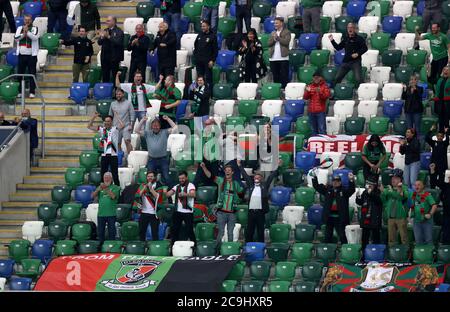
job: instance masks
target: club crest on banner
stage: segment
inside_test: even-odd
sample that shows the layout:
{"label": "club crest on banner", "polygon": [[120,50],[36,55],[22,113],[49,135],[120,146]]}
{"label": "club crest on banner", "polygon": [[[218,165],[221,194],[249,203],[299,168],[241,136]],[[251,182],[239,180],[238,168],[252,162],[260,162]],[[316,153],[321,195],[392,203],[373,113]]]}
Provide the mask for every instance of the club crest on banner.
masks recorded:
{"label": "club crest on banner", "polygon": [[150,286],[156,285],[156,281],[148,280],[151,275],[158,267],[162,262],[153,260],[128,260],[126,261],[121,261],[121,268],[117,273],[114,280],[108,280],[100,282],[106,287],[115,290],[135,290],[144,289]]}
{"label": "club crest on banner", "polygon": [[[365,276],[364,281],[360,285],[361,291],[376,291],[381,292],[390,291],[395,287],[391,286],[386,287],[386,285],[391,283],[393,279],[395,272],[396,267],[392,266],[388,264],[382,264],[375,262],[370,262],[363,270],[363,276]],[[357,289],[353,291],[358,291]]]}

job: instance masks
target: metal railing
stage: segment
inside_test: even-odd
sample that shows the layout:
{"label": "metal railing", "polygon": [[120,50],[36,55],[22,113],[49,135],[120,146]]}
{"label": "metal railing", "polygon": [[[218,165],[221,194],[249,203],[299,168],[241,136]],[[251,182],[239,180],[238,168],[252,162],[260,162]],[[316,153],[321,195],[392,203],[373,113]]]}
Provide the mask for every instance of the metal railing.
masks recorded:
{"label": "metal railing", "polygon": [[9,145],[9,142],[14,135],[17,134],[18,130],[22,128],[20,128],[22,122],[19,122],[6,138],[0,143],[0,153],[5,147],[6,149]]}
{"label": "metal railing", "polygon": [[[41,100],[41,158],[44,159],[45,157],[45,102],[40,89],[37,82],[35,75],[29,74],[12,74],[0,80],[0,84],[1,83],[12,78],[19,77],[29,77],[33,79],[36,86],[37,94]],[[21,79],[21,103],[22,111],[25,107],[25,79]],[[14,101],[14,115],[16,112],[16,101]],[[21,124],[19,123],[18,127]]]}

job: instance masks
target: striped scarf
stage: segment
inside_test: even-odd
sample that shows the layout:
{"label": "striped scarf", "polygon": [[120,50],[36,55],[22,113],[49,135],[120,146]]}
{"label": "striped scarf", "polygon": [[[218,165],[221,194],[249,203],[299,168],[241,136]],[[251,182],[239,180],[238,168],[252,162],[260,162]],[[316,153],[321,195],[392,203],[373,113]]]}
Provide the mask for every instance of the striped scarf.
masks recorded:
{"label": "striped scarf", "polygon": [[[133,83],[131,87],[131,99],[133,107],[135,111],[138,111],[139,107],[137,91],[137,87],[135,83]],[[141,89],[143,93],[144,99],[144,100],[146,103],[146,108],[151,107],[151,104],[147,96],[147,91],[144,85],[142,83],[141,85]]]}
{"label": "striped scarf", "polygon": [[102,134],[101,139],[99,145],[99,150],[103,152],[106,152],[110,146],[115,153],[116,151],[116,149],[112,143],[112,137],[111,139],[112,129],[109,129],[109,130],[104,127],[102,129]]}
{"label": "striped scarf", "polygon": [[183,192],[183,193],[187,193],[187,190],[188,184],[187,184],[183,186],[179,184],[176,189],[175,200],[176,203],[180,202],[183,208],[183,209],[192,210],[193,208],[188,206],[187,200],[189,199],[186,197],[179,198],[179,194]]}

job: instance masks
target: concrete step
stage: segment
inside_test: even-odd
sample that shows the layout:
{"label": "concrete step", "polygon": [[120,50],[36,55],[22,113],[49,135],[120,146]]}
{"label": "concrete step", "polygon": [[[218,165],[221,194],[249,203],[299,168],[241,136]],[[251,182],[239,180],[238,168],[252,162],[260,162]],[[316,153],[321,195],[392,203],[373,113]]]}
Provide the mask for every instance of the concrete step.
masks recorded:
{"label": "concrete step", "polygon": [[63,91],[66,91],[71,87],[72,83],[72,76],[71,74],[69,78],[68,76],[68,81],[54,81],[48,80],[50,81],[44,81],[40,83],[40,87],[45,88],[60,88],[65,90]]}
{"label": "concrete step", "polygon": [[7,258],[8,254],[8,248],[4,246],[3,247],[1,243],[0,246],[0,258],[5,259]]}
{"label": "concrete step", "polygon": [[52,71],[53,72],[61,72],[61,71],[65,72],[73,70],[71,65],[49,65],[46,67],[46,71],[48,72]]}
{"label": "concrete step", "polygon": [[42,203],[46,203],[44,202],[30,201],[26,202],[22,201],[10,201],[8,202],[3,202],[2,205],[2,209],[36,209]]}
{"label": "concrete step", "polygon": [[80,151],[74,150],[73,151],[69,150],[48,150],[50,151],[46,151],[46,157],[78,157],[80,153]]}
{"label": "concrete step", "polygon": [[[68,116],[72,115],[72,108],[70,107],[52,107],[46,106],[45,108],[45,112],[46,116]],[[41,113],[42,109],[41,104],[27,104],[25,107],[29,109],[32,116],[36,116],[41,115]],[[22,109],[19,104],[17,107],[16,105],[16,115],[20,115]]]}
{"label": "concrete step", "polygon": [[57,60],[55,65],[60,65],[71,66],[72,68],[73,62],[73,56],[67,55],[63,55],[65,56],[58,56]]}
{"label": "concrete step", "polygon": [[40,87],[47,87],[47,86],[52,84],[53,82],[54,81],[60,83],[70,83],[69,88],[73,80],[73,76],[71,72],[48,72],[43,75],[43,80],[42,82],[38,82]]}
{"label": "concrete step", "polygon": [[13,211],[0,211],[0,218],[2,221],[5,220],[15,220],[32,221],[37,219],[37,210],[27,210],[21,209],[23,210]]}
{"label": "concrete step", "polygon": [[48,174],[46,175],[42,174],[38,175],[25,176],[24,179],[24,183],[50,183],[54,184],[59,185],[65,184],[65,180],[64,175]]}
{"label": "concrete step", "polygon": [[110,9],[108,8],[115,7],[120,8],[127,7],[136,6],[137,2],[141,2],[139,0],[136,0],[132,1],[121,2],[117,1],[97,1],[97,6],[99,10],[99,12],[103,10],[106,8]]}
{"label": "concrete step", "polygon": [[54,122],[46,122],[45,130],[46,134],[54,133],[55,132],[59,133],[65,131],[69,132],[74,133],[76,132],[81,134],[88,133],[90,134],[93,133],[91,130],[87,129],[87,122],[72,123]]}
{"label": "concrete step", "polygon": [[46,168],[38,167],[31,167],[30,170],[31,174],[64,174],[66,170],[66,168],[64,167],[44,167]]}
{"label": "concrete step", "polygon": [[49,157],[51,158],[39,159],[39,166],[42,167],[52,167],[56,166],[73,167],[78,167],[79,165],[79,158],[77,157],[63,157],[59,158]]}
{"label": "concrete step", "polygon": [[[57,105],[65,106],[68,104],[74,104],[74,102],[72,100],[68,99],[68,92],[66,96],[65,92],[64,94],[60,93],[63,95],[58,98],[47,98],[44,94],[44,98],[46,105],[56,104]],[[32,104],[37,104],[41,105],[41,101],[39,98],[29,99],[27,97],[26,102],[26,106]]]}
{"label": "concrete step", "polygon": [[[55,150],[68,150],[68,151],[72,150],[81,151],[86,150],[90,150],[93,148],[92,145],[92,139],[82,139],[72,140],[65,142],[63,141],[65,140],[59,139],[54,138],[52,139],[46,139],[45,143],[46,151]],[[67,142],[71,142],[68,145]]]}
{"label": "concrete step", "polygon": [[36,202],[34,201],[50,202],[51,200],[51,192],[49,191],[17,191],[16,193],[10,194],[9,199],[11,201],[23,201]]}
{"label": "concrete step", "polygon": [[89,132],[68,132],[50,131],[46,131],[46,139],[62,139],[67,141],[69,139],[85,139],[92,140],[92,139],[95,135],[95,133],[91,131]]}
{"label": "concrete step", "polygon": [[[22,237],[21,228],[17,225],[13,227],[10,227],[10,229],[0,228],[0,239],[8,239],[12,240],[15,239],[21,239]],[[23,224],[23,221],[21,221],[21,224]]]}
{"label": "concrete step", "polygon": [[[92,116],[79,115],[77,116],[46,116],[45,121],[46,119],[46,125],[49,125],[55,123],[63,124],[74,123],[81,123],[85,125],[86,126],[91,117]],[[6,115],[5,119],[10,120],[14,119],[17,116],[13,115]],[[35,118],[39,121],[41,120],[41,116],[37,115],[32,117]],[[97,123],[100,124],[100,122]]]}
{"label": "concrete step", "polygon": [[72,103],[69,104],[74,104],[74,102],[67,97],[71,94],[69,89],[57,88],[42,88],[41,91],[45,101],[49,99],[54,99],[63,100],[67,99]]}
{"label": "concrete step", "polygon": [[118,22],[123,23],[123,20],[120,20],[120,18],[135,17],[136,15],[136,9],[135,4],[134,6],[126,7],[114,7],[106,9],[102,9],[99,11],[100,15],[100,16],[107,17],[108,15],[112,15],[117,17],[118,18]]}
{"label": "concrete step", "polygon": [[[48,184],[48,182],[46,183],[25,183],[17,184],[17,190],[25,190],[23,191],[32,190],[51,190],[56,186],[62,185],[60,184]],[[0,218],[1,220],[1,216]]]}

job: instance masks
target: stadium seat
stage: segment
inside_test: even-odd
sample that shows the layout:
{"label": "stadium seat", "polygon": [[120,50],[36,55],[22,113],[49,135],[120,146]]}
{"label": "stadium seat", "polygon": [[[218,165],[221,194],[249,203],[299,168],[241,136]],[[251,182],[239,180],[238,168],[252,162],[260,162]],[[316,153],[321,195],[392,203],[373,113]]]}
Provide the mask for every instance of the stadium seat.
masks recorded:
{"label": "stadium seat", "polygon": [[348,2],[346,8],[347,15],[351,16],[357,23],[360,18],[360,17],[364,15],[365,10],[366,6],[366,2],[362,1],[361,1],[352,0]]}
{"label": "stadium seat", "polygon": [[[415,40],[415,33],[398,33],[395,38],[394,42],[395,46],[395,49],[401,50],[404,55],[406,55],[408,51],[408,50],[413,49]],[[403,2],[409,2],[407,1],[400,1]]]}
{"label": "stadium seat", "polygon": [[85,208],[93,201],[92,197],[92,193],[95,191],[96,187],[92,185],[79,185],[75,190],[75,201],[80,203],[81,204],[83,208]]}
{"label": "stadium seat", "polygon": [[65,177],[65,181],[68,186],[72,189],[74,189],[78,186],[83,184],[84,183],[84,179],[85,169],[83,168],[67,168],[66,170]]}
{"label": "stadium seat", "polygon": [[328,65],[329,63],[330,55],[330,51],[328,50],[312,50],[310,56],[310,61],[311,65],[315,66],[320,69]]}
{"label": "stadium seat", "polygon": [[308,54],[310,54],[313,50],[317,49],[319,37],[319,34],[311,33],[305,33],[300,35],[298,42],[299,47],[303,50]]}
{"label": "stadium seat", "polygon": [[382,26],[383,32],[388,33],[389,33],[392,38],[393,38],[401,31],[403,19],[401,16],[385,16],[382,22]]}
{"label": "stadium seat", "polygon": [[112,241],[104,241],[101,248],[101,252],[106,253],[122,253],[122,249],[123,243],[122,241],[114,240]]}
{"label": "stadium seat", "polygon": [[335,27],[336,31],[343,34],[347,33],[347,26],[349,23],[353,23],[354,21],[353,17],[349,16],[338,16],[340,17],[336,17],[334,21],[335,21]]}
{"label": "stadium seat", "polygon": [[446,264],[450,263],[450,247],[447,245],[440,245],[437,249],[437,263],[442,263]]}
{"label": "stadium seat", "polygon": [[59,41],[61,36],[61,34],[57,33],[45,33],[44,35],[40,37],[40,48],[43,49],[48,50],[49,55],[56,55],[58,51],[60,43]]}
{"label": "stadium seat", "polygon": [[286,261],[288,256],[288,254],[290,247],[289,243],[285,242],[287,243],[273,243],[270,245],[266,247],[268,257],[271,261],[275,262]]}
{"label": "stadium seat", "polygon": [[420,154],[421,170],[428,170],[431,162],[431,152],[423,152]]}
{"label": "stadium seat", "polygon": [[86,223],[76,223],[72,225],[71,230],[71,238],[79,243],[91,239],[92,229],[90,225]]}
{"label": "stadium seat", "polygon": [[118,169],[118,173],[120,185],[121,189],[124,190],[126,186],[127,186],[133,183],[133,175],[134,171],[133,168],[123,167]]}
{"label": "stadium seat", "polygon": [[59,205],[50,203],[51,204],[40,204],[37,210],[38,219],[44,222],[44,226],[48,226],[49,223],[56,220],[57,216],[57,212],[58,206]]}
{"label": "stadium seat", "polygon": [[48,51],[43,49],[40,49],[38,52],[37,58],[36,71],[38,72],[42,72],[47,64]]}
{"label": "stadium seat", "polygon": [[224,50],[220,50],[217,55],[216,62],[216,64],[220,67],[222,71],[226,71],[228,68],[234,64],[234,60],[236,55],[236,52],[234,51]]}
{"label": "stadium seat", "polygon": [[285,115],[289,116],[291,117],[293,122],[295,122],[296,121],[298,117],[300,117],[304,115],[305,101],[303,100],[285,100],[284,103],[284,107]]}
{"label": "stadium seat", "polygon": [[348,176],[352,171],[349,169],[335,169],[332,174],[332,177],[338,176],[342,178],[341,179],[343,187],[348,187],[349,185],[349,180]]}
{"label": "stadium seat", "polygon": [[420,16],[410,16],[406,18],[405,24],[406,30],[410,33],[415,33],[416,28],[422,29],[423,25],[423,18]]}
{"label": "stadium seat", "polygon": [[413,250],[413,262],[416,264],[432,264],[434,261],[434,245],[430,244],[428,245],[416,245]]}
{"label": "stadium seat", "polygon": [[331,17],[333,21],[337,18],[341,16],[342,12],[343,1],[325,1],[322,6],[322,15]]}
{"label": "stadium seat", "polygon": [[316,282],[320,280],[322,276],[323,268],[323,264],[319,262],[312,261],[304,264],[301,271],[302,273],[302,279],[305,281]]}
{"label": "stadium seat", "polygon": [[197,33],[190,33],[186,34],[183,34],[180,40],[180,43],[181,49],[187,50],[188,51],[188,55],[191,56],[193,55],[193,51],[195,42],[197,35]]}
{"label": "stadium seat", "polygon": [[371,49],[375,49],[379,50],[380,53],[382,53],[389,48],[390,38],[390,34],[389,34],[385,32],[379,32],[372,34],[372,35],[369,40],[370,41]]}
{"label": "stadium seat", "polygon": [[328,37],[330,34],[333,35],[333,38],[335,42],[339,44],[341,42],[342,38],[342,33],[338,33],[325,33],[322,37],[322,42],[321,40],[322,48],[330,51],[331,55],[333,55],[337,54],[337,50],[335,53],[335,50],[331,43],[331,42]]}
{"label": "stadium seat", "polygon": [[94,150],[89,150],[91,151],[83,151],[81,152],[79,157],[80,167],[82,167],[86,169],[86,171],[90,171],[91,169],[95,167],[99,167],[99,156],[98,152]]}
{"label": "stadium seat", "polygon": [[75,102],[77,104],[84,104],[84,103],[89,96],[89,92],[90,84],[88,83],[73,83],[70,89],[70,94],[69,98]]}
{"label": "stadium seat", "polygon": [[237,285],[237,281],[233,280],[225,280],[222,282],[221,291],[222,292],[235,292]]}
{"label": "stadium seat", "polygon": [[297,264],[295,262],[281,261],[283,262],[278,262],[275,267],[275,280],[282,281],[290,281],[294,280],[296,274],[295,273]]}
{"label": "stadium seat", "polygon": [[0,95],[5,102],[14,102],[16,99],[19,93],[19,83],[17,82],[4,82],[0,84]]}
{"label": "stadium seat", "polygon": [[120,223],[118,224],[123,224],[123,223],[131,220],[132,218],[132,212],[131,205],[129,204],[119,204],[117,205],[116,214],[116,222]]}
{"label": "stadium seat", "polygon": [[300,223],[296,225],[295,230],[295,238],[296,242],[301,243],[312,243],[312,242],[314,238],[315,230],[315,226],[310,224],[302,224]]}
{"label": "stadium seat", "polygon": [[9,279],[14,273],[14,269],[15,261],[10,259],[0,259],[0,277],[3,278]]}
{"label": "stadium seat", "polygon": [[130,241],[126,243],[125,244],[124,252],[125,254],[140,255],[144,255],[145,253],[145,242],[141,241]]}
{"label": "stadium seat", "polygon": [[193,255],[193,252],[194,242],[188,241],[176,241],[173,246],[172,249],[172,255],[176,257],[180,257],[191,256]]}
{"label": "stadium seat", "polygon": [[91,65],[88,71],[88,81],[86,82],[89,82],[91,88],[93,88],[96,83],[101,82],[101,75],[102,75],[101,71],[101,67],[97,65],[91,64]]}
{"label": "stadium seat", "polygon": [[66,238],[67,232],[68,227],[66,223],[61,221],[53,221],[55,222],[50,222],[48,226],[48,234],[49,238],[55,241],[61,240]]}
{"label": "stadium seat", "polygon": [[285,206],[282,212],[283,223],[288,224],[292,227],[290,228],[295,228],[297,224],[300,224],[303,218],[304,207],[302,206]]}
{"label": "stadium seat", "polygon": [[249,263],[253,262],[254,261],[262,260],[264,259],[265,251],[265,243],[257,242],[247,242],[244,248],[245,261]]}
{"label": "stadium seat", "polygon": [[[124,33],[133,34],[135,33],[135,28],[136,26],[144,23],[144,18],[140,17],[128,17],[124,19],[123,26],[123,31]],[[150,33],[148,30],[147,28],[147,32]]]}
{"label": "stadium seat", "polygon": [[269,117],[271,121],[275,116],[280,116],[281,114],[281,110],[283,102],[282,100],[264,100],[261,106],[261,112],[263,116]]}
{"label": "stadium seat", "polygon": [[359,244],[344,244],[341,246],[341,250],[339,256],[339,262],[340,262],[353,265],[359,262],[361,257],[361,245]]}
{"label": "stadium seat", "polygon": [[257,83],[240,83],[237,88],[237,99],[240,100],[254,100],[256,96],[258,85]]}
{"label": "stadium seat", "polygon": [[267,290],[269,292],[289,292],[291,286],[291,282],[289,281],[271,281],[268,283]]}
{"label": "stadium seat", "polygon": [[284,137],[285,136],[291,132],[291,129],[292,117],[288,116],[275,116],[274,118],[273,116],[272,125],[274,126],[278,126],[278,133],[280,137]]}
{"label": "stadium seat", "polygon": [[136,6],[136,16],[139,17],[143,18],[145,20],[142,22],[146,23],[150,17],[153,17],[155,13],[155,7],[153,3],[154,2],[138,2]]}
{"label": "stadium seat", "polygon": [[363,100],[359,102],[358,107],[358,116],[363,117],[364,117],[366,121],[369,121],[373,116],[374,118],[377,114],[378,106],[378,101],[369,101]]}
{"label": "stadium seat", "polygon": [[[69,226],[71,226],[75,224],[80,219],[81,215],[82,204],[76,203],[68,203],[63,205],[60,211],[60,214],[61,220]],[[89,196],[90,198],[90,193]]]}
{"label": "stadium seat", "polygon": [[131,166],[133,169],[133,173],[135,174],[138,172],[141,167],[145,167],[147,165],[148,159],[148,152],[144,151],[138,151],[134,150],[136,151],[132,151],[129,153],[127,161],[128,161],[128,166]]}
{"label": "stadium seat", "polygon": [[270,16],[265,18],[263,24],[264,28],[264,32],[267,34],[269,34],[274,31],[274,24],[275,18],[272,16]]}
{"label": "stadium seat", "polygon": [[358,135],[363,134],[364,130],[365,122],[365,118],[363,117],[347,117],[344,123],[344,128],[345,134],[350,135]]}
{"label": "stadium seat", "polygon": [[385,255],[386,245],[380,244],[368,244],[365,249],[364,252],[364,257],[365,261],[369,262],[372,261],[383,262],[385,258]]}
{"label": "stadium seat", "polygon": [[347,117],[351,117],[353,114],[354,107],[355,103],[355,101],[351,100],[337,100],[334,105],[334,116],[338,117],[338,118],[340,122],[344,122]]}
{"label": "stadium seat", "polygon": [[336,259],[336,255],[337,245],[335,244],[330,244],[332,243],[327,244],[321,243],[322,244],[317,244],[315,247],[315,252],[316,258],[326,266],[331,262],[334,262]]}
{"label": "stadium seat", "polygon": [[100,243],[99,241],[89,240],[87,240],[78,244],[78,254],[94,254],[98,252],[99,251]]}
{"label": "stadium seat", "polygon": [[307,210],[314,204],[315,200],[315,190],[312,188],[301,186],[296,189],[295,194],[295,201],[297,205],[303,206],[305,210]]}
{"label": "stadium seat", "polygon": [[217,187],[215,186],[201,186],[197,188],[196,193],[196,203],[209,205],[215,203],[217,198]]}
{"label": "stadium seat", "polygon": [[254,280],[250,281],[243,281],[241,284],[241,292],[250,292],[254,293],[257,292],[261,292],[263,291],[264,281]]}
{"label": "stadium seat", "polygon": [[[309,293],[310,292],[315,292],[316,285],[314,282],[308,281],[301,281],[297,283],[294,285],[295,292],[305,292]],[[328,1],[331,2],[337,2],[335,1]]]}
{"label": "stadium seat", "polygon": [[384,101],[383,106],[383,114],[384,116],[389,118],[391,123],[393,123],[395,119],[397,119],[402,114],[403,108],[403,103],[402,99],[397,101]]}
{"label": "stadium seat", "polygon": [[323,207],[320,205],[314,205],[309,208],[307,216],[308,218],[308,223],[312,225],[315,225],[318,230],[322,224],[322,219]]}
{"label": "stadium seat", "polygon": [[22,226],[22,238],[27,240],[32,244],[36,241],[34,240],[40,239],[42,236],[43,229],[44,225],[44,221],[25,221]]}
{"label": "stadium seat", "polygon": [[233,17],[219,17],[218,22],[217,31],[221,33],[223,33],[222,34],[224,38],[228,38],[230,34],[234,32],[236,28],[236,19]]}
{"label": "stadium seat", "polygon": [[393,5],[393,15],[396,16],[400,16],[404,19],[412,15],[414,1],[395,1]]}
{"label": "stadium seat", "polygon": [[398,118],[400,119],[396,119],[393,124],[393,134],[398,135],[403,135],[405,134],[408,127],[407,128],[407,124],[406,120],[402,119]]}
{"label": "stadium seat", "polygon": [[393,158],[392,163],[393,161],[394,168],[398,168],[399,169],[404,170],[405,164],[405,155],[401,155],[400,153],[396,153]]}
{"label": "stadium seat", "polygon": [[254,261],[250,266],[250,275],[252,280],[268,281],[266,280],[268,280],[270,276],[270,272],[272,264],[271,262],[265,261]]}
{"label": "stadium seat", "polygon": [[241,243],[237,241],[233,242],[222,242],[220,246],[220,250],[219,251],[220,255],[224,256],[233,255],[239,255],[241,252]]}
{"label": "stadium seat", "polygon": [[[14,277],[9,280],[8,284],[11,291],[27,291],[31,290],[32,279],[31,278],[23,277]],[[30,4],[39,3],[41,2],[28,2],[24,4]]]}
{"label": "stadium seat", "polygon": [[289,240],[290,233],[291,227],[289,224],[272,224],[270,228],[270,239],[272,243],[287,243]]}
{"label": "stadium seat", "polygon": [[281,84],[279,83],[264,83],[261,88],[261,99],[265,100],[269,100],[280,99],[281,93]]}
{"label": "stadium seat", "polygon": [[133,221],[127,221],[129,222],[125,222],[121,225],[120,232],[120,236],[122,241],[126,242],[131,241],[135,241],[139,239],[139,232],[138,223]]}
{"label": "stadium seat", "polygon": [[305,242],[307,243],[295,243],[292,247],[291,256],[291,260],[295,261],[298,265],[303,265],[311,260],[313,256],[313,244],[309,242]]}
{"label": "stadium seat", "polygon": [[147,244],[148,249],[147,250],[147,255],[154,256],[169,256],[170,254],[170,241],[168,240],[161,240],[159,241],[148,241]]}
{"label": "stadium seat", "polygon": [[291,67],[294,71],[297,71],[299,67],[304,66],[306,54],[306,52],[302,50],[295,49],[291,49],[289,52],[289,63]]}
{"label": "stadium seat", "polygon": [[296,168],[300,169],[304,172],[306,172],[313,168],[315,164],[315,160],[316,154],[315,152],[297,152],[296,155],[295,160],[295,164]]}
{"label": "stadium seat", "polygon": [[68,256],[76,254],[76,248],[77,242],[73,240],[60,240],[56,243],[55,250],[55,255],[59,257],[60,256]]}
{"label": "stadium seat", "polygon": [[372,134],[383,135],[387,134],[389,126],[389,118],[385,117],[372,117],[369,122],[369,133]]}
{"label": "stadium seat", "polygon": [[406,56],[406,63],[411,66],[416,70],[420,70],[420,67],[424,66],[427,60],[427,51],[421,50],[408,50]]}
{"label": "stadium seat", "polygon": [[21,260],[29,257],[29,255],[30,241],[23,239],[15,239],[10,242],[8,246],[8,257],[16,262],[20,262]]}
{"label": "stadium seat", "polygon": [[93,90],[94,98],[97,100],[111,99],[112,97],[113,90],[114,86],[113,83],[96,83],[94,86]]}
{"label": "stadium seat", "polygon": [[394,71],[400,64],[402,60],[403,51],[399,50],[384,50],[381,56],[381,61],[383,65],[383,66],[387,66],[391,67],[391,71]]}
{"label": "stadium seat", "polygon": [[374,83],[361,83],[359,86],[357,91],[359,100],[376,100],[376,99],[378,95],[378,84]]}
{"label": "stadium seat", "polygon": [[271,193],[270,195],[271,199],[271,203],[279,207],[283,207],[287,205],[290,201],[290,197],[291,189],[287,187],[281,186],[275,186],[271,189]]}
{"label": "stadium seat", "polygon": [[386,100],[398,101],[402,99],[403,85],[400,83],[386,83],[383,87],[382,92],[383,100],[388,101]]}
{"label": "stadium seat", "polygon": [[196,239],[199,241],[211,241],[215,240],[214,233],[216,226],[214,223],[197,223],[195,229]]}
{"label": "stadium seat", "polygon": [[427,133],[430,129],[432,125],[437,123],[438,122],[437,118],[433,117],[428,117],[424,116],[426,117],[422,117],[421,123],[421,127],[420,128],[422,133]]}
{"label": "stadium seat", "polygon": [[379,17],[377,16],[363,16],[359,19],[358,24],[358,29],[360,33],[365,33],[370,38],[372,33],[375,33],[377,30],[379,21]]}
{"label": "stadium seat", "polygon": [[334,82],[337,72],[337,68],[334,66],[330,66],[322,68],[322,76],[325,81],[330,84],[331,84]]}
{"label": "stadium seat", "polygon": [[364,53],[361,57],[361,62],[362,66],[368,68],[369,70],[373,67],[377,65],[378,59],[379,54],[380,54],[379,50],[368,50],[368,51]]}
{"label": "stadium seat", "polygon": [[384,84],[388,83],[390,78],[390,72],[391,68],[387,66],[377,66],[373,67],[370,73],[370,81],[378,84],[378,85],[380,89],[382,88]]}
{"label": "stadium seat", "polygon": [[[157,36],[158,32],[158,27],[161,22],[163,22],[163,18],[159,17],[153,17],[149,18],[146,24],[146,29],[147,29],[146,33],[155,36]],[[134,33],[134,31],[130,33]]]}
{"label": "stadium seat", "polygon": [[213,87],[213,98],[219,100],[223,100],[232,98],[232,86],[231,84],[223,83],[218,83],[220,84],[215,84]]}
{"label": "stadium seat", "polygon": [[409,262],[409,256],[408,254],[409,250],[409,246],[407,245],[393,245],[395,246],[390,246],[388,249],[387,259],[389,262],[398,263],[404,263]]}
{"label": "stadium seat", "polygon": [[354,173],[355,175],[361,168],[362,170],[363,162],[361,156],[361,152],[349,152],[351,153],[347,153],[344,160],[345,168],[352,170]]}

